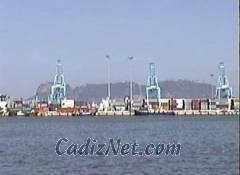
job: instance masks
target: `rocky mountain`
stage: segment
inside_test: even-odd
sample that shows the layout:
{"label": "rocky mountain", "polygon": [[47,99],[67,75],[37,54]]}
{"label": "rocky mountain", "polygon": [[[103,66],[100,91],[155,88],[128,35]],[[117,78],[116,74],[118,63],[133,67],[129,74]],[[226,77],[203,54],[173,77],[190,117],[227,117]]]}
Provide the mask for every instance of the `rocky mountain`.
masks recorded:
{"label": "rocky mountain", "polygon": [[[212,86],[210,84],[197,82],[186,80],[180,80],[176,81],[168,80],[166,81],[159,81],[159,85],[162,91],[162,96],[168,98],[174,97],[175,98],[202,98],[211,97],[212,90]],[[107,97],[107,84],[88,84],[79,86],[75,87],[68,85],[66,87],[67,98],[72,99],[79,101],[92,101],[99,102],[103,98]],[[118,99],[123,98],[129,95],[129,82],[121,82],[117,83],[111,83],[111,98]],[[47,100],[50,92],[52,82],[47,82],[39,85],[35,93],[38,95],[39,100]],[[145,97],[146,92],[145,91],[146,86],[137,83],[133,83],[133,97]]]}

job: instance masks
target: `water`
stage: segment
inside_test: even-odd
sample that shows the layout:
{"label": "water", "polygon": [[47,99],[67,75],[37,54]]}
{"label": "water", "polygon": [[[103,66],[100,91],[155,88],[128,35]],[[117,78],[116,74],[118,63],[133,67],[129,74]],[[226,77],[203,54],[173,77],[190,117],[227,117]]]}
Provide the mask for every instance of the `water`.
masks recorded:
{"label": "water", "polygon": [[[239,156],[238,149],[239,143],[238,127],[239,117],[233,117],[166,117],[162,118],[158,117],[123,117],[81,118],[68,117],[58,118],[51,117],[41,118],[31,118],[19,117],[17,118],[0,118],[0,174],[4,175],[11,174],[22,174],[26,175],[45,174],[82,174],[124,174],[129,175],[134,174],[138,175],[157,174],[208,174],[212,175],[229,174],[238,174],[238,168]],[[62,137],[67,137],[73,141],[81,144],[88,136],[102,141],[106,141],[110,138],[119,138],[124,142],[131,142],[136,141],[141,144],[150,143],[170,143],[177,142],[182,144],[182,147],[180,156],[107,156],[103,157],[95,156],[57,156],[55,152],[56,141]]]}

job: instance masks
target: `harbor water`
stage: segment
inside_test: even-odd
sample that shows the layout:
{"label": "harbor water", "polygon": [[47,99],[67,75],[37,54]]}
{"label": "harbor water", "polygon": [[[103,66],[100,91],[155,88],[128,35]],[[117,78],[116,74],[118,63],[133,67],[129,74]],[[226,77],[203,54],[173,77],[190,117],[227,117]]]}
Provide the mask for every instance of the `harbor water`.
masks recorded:
{"label": "harbor water", "polygon": [[[135,117],[31,117],[10,117],[0,118],[0,174],[6,175],[9,174],[26,175],[49,174],[54,175],[67,174],[71,175],[80,174],[82,175],[87,174],[126,174],[130,175],[134,174],[139,175],[143,174],[147,175],[158,174],[180,174],[184,175],[189,174],[233,175],[238,173],[239,151],[238,153],[239,141],[238,129],[239,118],[235,116],[207,117],[202,116],[196,117],[175,117],[169,116],[163,117],[149,116]],[[89,137],[104,142],[110,138],[119,139],[124,143],[137,141],[139,144],[158,143],[181,143],[181,153],[177,156],[156,155],[146,156],[115,156],[111,155],[107,156],[82,156],[78,155],[74,156],[58,156],[55,151],[56,142],[63,137],[77,143],[81,143]]]}

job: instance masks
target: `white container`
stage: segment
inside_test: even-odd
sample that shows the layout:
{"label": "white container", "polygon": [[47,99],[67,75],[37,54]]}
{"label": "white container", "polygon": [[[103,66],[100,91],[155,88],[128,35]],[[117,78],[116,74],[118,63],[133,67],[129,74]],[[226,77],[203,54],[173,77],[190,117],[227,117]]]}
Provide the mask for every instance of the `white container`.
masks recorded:
{"label": "white container", "polygon": [[73,108],[74,106],[74,100],[65,99],[61,101],[61,107],[64,108]]}
{"label": "white container", "polygon": [[176,99],[177,106],[175,107],[178,109],[183,109],[184,107],[184,100],[182,99]]}

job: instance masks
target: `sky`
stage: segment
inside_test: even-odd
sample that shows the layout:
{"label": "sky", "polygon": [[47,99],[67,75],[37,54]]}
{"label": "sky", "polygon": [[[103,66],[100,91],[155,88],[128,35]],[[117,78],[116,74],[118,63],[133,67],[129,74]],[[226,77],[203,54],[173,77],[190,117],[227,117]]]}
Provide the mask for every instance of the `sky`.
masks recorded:
{"label": "sky", "polygon": [[[39,84],[48,81],[53,81],[57,59],[62,59],[65,81],[72,86],[78,86],[88,83],[103,83],[107,81],[107,63],[106,54],[111,56],[111,82],[118,82],[129,81],[130,63],[126,57],[133,56],[133,78],[135,82],[145,84],[147,80],[148,66],[150,62],[156,63],[156,73],[159,80],[174,80],[183,79],[211,83],[215,83],[217,77],[218,65],[222,60],[225,64],[226,70],[230,83],[233,87],[235,96],[238,92],[239,81],[238,34],[238,0],[123,0],[119,1],[115,0],[38,0],[34,1],[30,0],[0,0],[0,94],[7,94],[13,97],[28,97],[34,94]],[[215,75],[213,80],[210,76],[211,72]]]}

